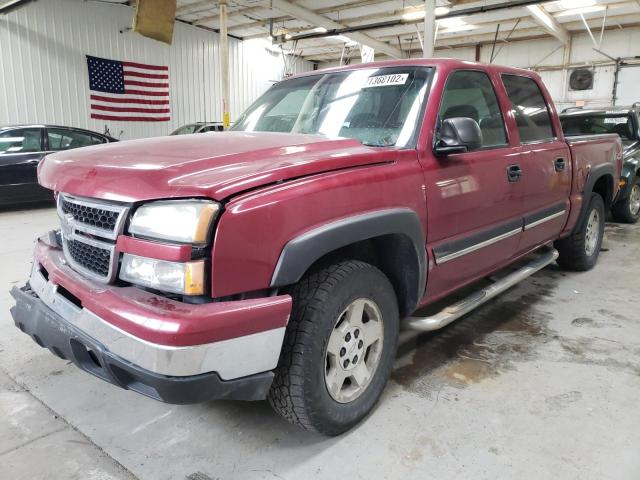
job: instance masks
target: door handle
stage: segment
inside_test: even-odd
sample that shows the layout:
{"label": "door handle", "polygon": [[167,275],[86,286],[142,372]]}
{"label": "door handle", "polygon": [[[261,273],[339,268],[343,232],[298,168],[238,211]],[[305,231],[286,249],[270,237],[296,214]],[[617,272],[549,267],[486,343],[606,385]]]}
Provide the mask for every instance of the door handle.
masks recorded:
{"label": "door handle", "polygon": [[565,159],[563,158],[557,158],[554,162],[555,171],[558,172],[562,172],[564,171],[566,166]]}
{"label": "door handle", "polygon": [[522,170],[520,166],[518,165],[511,165],[507,167],[507,177],[509,182],[518,182],[522,175]]}

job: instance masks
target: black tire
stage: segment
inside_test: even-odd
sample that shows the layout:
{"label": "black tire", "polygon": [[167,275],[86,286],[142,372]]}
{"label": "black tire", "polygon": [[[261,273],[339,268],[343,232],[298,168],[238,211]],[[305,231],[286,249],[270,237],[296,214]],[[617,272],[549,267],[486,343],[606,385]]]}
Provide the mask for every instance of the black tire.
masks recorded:
{"label": "black tire", "polygon": [[[274,380],[268,398],[273,409],[288,421],[305,429],[331,436],[338,435],[352,428],[372,410],[382,393],[388,380],[395,360],[399,327],[399,313],[396,295],[388,278],[376,267],[361,261],[343,261],[316,270],[306,275],[289,292],[293,298],[293,307]],[[326,349],[331,334],[341,313],[355,300],[360,298],[371,299],[377,306],[382,316],[382,329],[384,336],[378,364],[369,382],[359,396],[348,403],[340,403],[333,399],[325,383]]]}
{"label": "black tire", "polygon": [[[587,271],[594,267],[597,261],[600,251],[604,235],[605,217],[605,205],[601,196],[596,193],[592,193],[585,216],[569,237],[556,241],[555,246],[559,253],[559,257],[557,261],[561,268],[568,270],[579,271]],[[594,210],[598,216],[597,234],[598,235],[595,248],[591,254],[587,250],[587,227]]]}
{"label": "black tire", "polygon": [[632,196],[634,192],[634,189],[640,189],[640,179],[636,178],[632,185],[630,194],[625,199],[618,202],[612,206],[611,210],[614,220],[618,222],[634,224],[640,219],[640,209],[638,209],[636,204],[632,203]]}

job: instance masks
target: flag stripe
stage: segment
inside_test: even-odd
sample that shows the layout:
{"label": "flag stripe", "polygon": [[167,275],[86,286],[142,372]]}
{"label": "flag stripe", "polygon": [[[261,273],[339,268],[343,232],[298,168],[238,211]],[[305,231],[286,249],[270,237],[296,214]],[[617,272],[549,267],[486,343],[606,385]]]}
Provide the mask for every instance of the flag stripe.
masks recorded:
{"label": "flag stripe", "polygon": [[91,106],[92,109],[97,110],[115,112],[138,113],[168,113],[170,112],[169,108],[142,108],[120,107],[107,106],[103,105],[93,104]]}
{"label": "flag stripe", "polygon": [[163,83],[145,82],[137,81],[126,79],[125,81],[125,85],[130,85],[146,87],[162,88],[166,89],[170,87],[169,86],[168,83]]}
{"label": "flag stripe", "polygon": [[127,94],[148,95],[151,96],[168,96],[168,91],[154,91],[136,90],[126,89],[125,92]]}
{"label": "flag stripe", "polygon": [[119,116],[99,114],[91,114],[92,119],[108,120],[121,121],[143,121],[141,122],[150,121],[169,121],[171,117],[151,117],[129,116]]}
{"label": "flag stripe", "polygon": [[126,78],[128,76],[141,78],[156,79],[168,79],[168,75],[156,74],[145,73],[134,71],[129,71],[125,70],[123,73]]}
{"label": "flag stripe", "polygon": [[160,105],[169,105],[169,100],[152,100],[140,98],[129,98],[123,95],[122,98],[112,97],[106,97],[98,95],[90,95],[90,100],[100,101],[108,103],[112,102],[115,103],[130,103],[137,104]]}
{"label": "flag stripe", "polygon": [[136,62],[125,62],[127,61],[121,63],[125,67],[131,67],[143,69],[156,70],[161,70],[168,71],[168,67],[166,66],[151,65],[138,63]]}

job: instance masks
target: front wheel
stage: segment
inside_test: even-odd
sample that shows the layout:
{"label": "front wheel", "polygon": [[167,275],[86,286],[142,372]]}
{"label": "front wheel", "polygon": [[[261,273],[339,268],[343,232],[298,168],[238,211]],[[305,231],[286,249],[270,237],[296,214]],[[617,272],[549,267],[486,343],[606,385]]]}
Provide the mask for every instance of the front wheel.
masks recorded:
{"label": "front wheel", "polygon": [[268,399],[275,411],[293,424],[327,435],[337,435],[353,427],[372,410],[382,393],[390,375],[395,358],[399,324],[399,313],[394,289],[386,276],[376,267],[361,261],[343,261],[315,271],[305,276],[290,292],[293,298],[293,309],[287,329],[279,363]]}
{"label": "front wheel", "polygon": [[558,263],[563,269],[578,271],[585,271],[593,268],[597,261],[601,247],[604,235],[605,219],[605,206],[602,197],[596,193],[592,193],[587,209],[586,216],[582,222],[572,233],[569,237],[556,241],[555,246],[559,253]]}
{"label": "front wheel", "polygon": [[613,205],[611,210],[613,216],[616,221],[626,223],[636,223],[640,218],[640,179],[636,178],[632,186],[631,191],[627,198]]}

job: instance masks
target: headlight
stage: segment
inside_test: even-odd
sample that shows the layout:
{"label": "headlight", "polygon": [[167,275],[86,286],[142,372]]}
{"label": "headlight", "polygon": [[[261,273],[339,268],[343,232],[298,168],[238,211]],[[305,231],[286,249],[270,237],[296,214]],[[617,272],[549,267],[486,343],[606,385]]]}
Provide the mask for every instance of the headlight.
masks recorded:
{"label": "headlight", "polygon": [[196,244],[204,244],[208,242],[211,229],[211,225],[219,210],[219,205],[213,201],[205,200],[167,200],[146,203],[136,209],[129,226],[129,232],[135,235],[154,239]]}
{"label": "headlight", "polygon": [[163,291],[187,295],[200,295],[205,293],[205,261],[201,260],[186,262],[173,262],[138,256],[124,253],[122,259],[120,278],[125,281]]}

